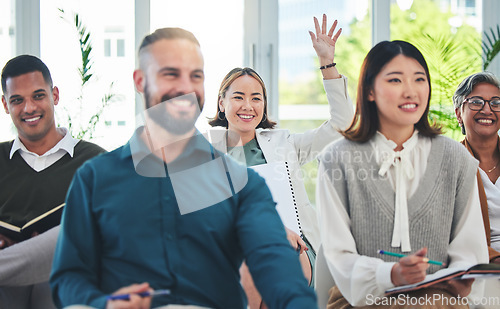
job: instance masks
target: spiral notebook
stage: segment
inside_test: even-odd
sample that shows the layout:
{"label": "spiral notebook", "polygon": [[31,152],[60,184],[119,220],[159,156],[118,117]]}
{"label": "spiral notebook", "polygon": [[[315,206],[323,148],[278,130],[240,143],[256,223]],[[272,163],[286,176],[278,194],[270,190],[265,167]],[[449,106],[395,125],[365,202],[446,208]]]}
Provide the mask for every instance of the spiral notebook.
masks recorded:
{"label": "spiral notebook", "polygon": [[277,204],[276,208],[284,225],[289,229],[302,236],[302,231],[297,208],[294,190],[290,175],[290,171],[287,162],[274,162],[250,167],[255,170],[260,176],[264,178],[270,190],[274,200]]}

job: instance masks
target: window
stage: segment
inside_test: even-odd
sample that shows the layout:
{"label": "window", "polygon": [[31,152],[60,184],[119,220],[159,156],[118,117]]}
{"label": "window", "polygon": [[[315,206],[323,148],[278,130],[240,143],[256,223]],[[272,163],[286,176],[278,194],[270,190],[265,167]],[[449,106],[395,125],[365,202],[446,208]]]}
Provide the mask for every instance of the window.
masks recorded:
{"label": "window", "polygon": [[123,39],[117,39],[116,44],[117,42],[117,51],[116,53],[117,57],[124,57],[125,55],[125,40]]}
{"label": "window", "polygon": [[[14,7],[10,5],[14,2],[10,0],[0,0],[0,46],[3,46],[0,49],[0,71],[5,64],[14,54],[14,36],[15,32],[14,15]],[[15,128],[12,123],[10,116],[3,111],[3,105],[0,114],[0,141],[10,140],[14,138],[16,133]]]}
{"label": "window", "polygon": [[111,57],[111,40],[109,39],[105,39],[104,42],[104,56],[107,57]]}
{"label": "window", "polygon": [[[216,114],[218,89],[223,78],[232,68],[243,66],[243,16],[243,0],[217,0],[216,10],[213,2],[202,0],[185,1],[171,0],[151,0],[151,32],[158,28],[171,26],[180,27],[192,32],[196,36],[200,43],[205,63],[205,105],[203,111],[198,120],[197,126],[202,132],[209,127],[207,117],[212,117]],[[206,12],[210,12],[209,17]]]}
{"label": "window", "polygon": [[[51,71],[55,85],[60,89],[60,103],[56,108],[56,115],[58,123],[63,126],[69,126],[66,120],[68,114],[72,115],[72,131],[74,136],[88,125],[90,117],[99,110],[102,100],[106,94],[113,93],[115,97],[104,110],[100,118],[107,121],[98,123],[95,129],[92,141],[109,150],[125,144],[133,132],[135,120],[135,90],[132,77],[135,66],[134,37],[134,0],[111,0],[107,1],[93,0],[82,1],[76,0],[45,0],[40,2],[41,30],[41,57]],[[78,71],[82,64],[78,33],[74,25],[73,13],[78,13],[80,20],[90,33],[92,46],[91,57],[91,79],[82,88],[82,81]],[[59,8],[64,9],[65,14],[61,15]],[[119,13],[115,7],[120,7]],[[78,97],[82,94],[82,100]]]}
{"label": "window", "polygon": [[105,39],[104,40],[104,53],[105,57],[117,58],[118,57],[125,57],[125,37],[124,39],[125,33],[123,26],[106,26],[104,32]]}
{"label": "window", "polygon": [[[295,134],[318,127],[329,118],[329,110],[316,54],[312,46],[309,30],[315,32],[313,16],[317,17],[321,25],[323,13],[327,14],[329,28],[335,19],[339,19],[337,28],[342,27],[343,31],[337,43],[336,48],[335,62],[340,73],[348,77],[351,97],[355,98],[355,93],[357,76],[363,59],[370,47],[370,19],[368,15],[369,0],[360,1],[322,0],[309,1],[289,0],[279,0],[279,127],[288,129]],[[314,161],[303,166],[304,180],[309,199],[314,203],[317,162]]]}

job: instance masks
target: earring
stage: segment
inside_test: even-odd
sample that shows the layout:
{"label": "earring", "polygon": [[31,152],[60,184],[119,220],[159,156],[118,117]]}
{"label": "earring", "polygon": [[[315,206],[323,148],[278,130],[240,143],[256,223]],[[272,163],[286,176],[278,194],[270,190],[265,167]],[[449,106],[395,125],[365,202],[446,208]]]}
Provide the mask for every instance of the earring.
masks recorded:
{"label": "earring", "polygon": [[463,123],[459,123],[459,125],[461,128],[461,133],[464,135],[466,135],[465,127]]}
{"label": "earring", "polygon": [[261,122],[265,122],[267,119],[267,117],[265,113],[264,114],[262,119]]}
{"label": "earring", "polygon": [[[225,113],[221,111],[220,110],[217,114],[217,119],[221,121],[225,120]],[[222,113],[222,118],[221,116]]]}

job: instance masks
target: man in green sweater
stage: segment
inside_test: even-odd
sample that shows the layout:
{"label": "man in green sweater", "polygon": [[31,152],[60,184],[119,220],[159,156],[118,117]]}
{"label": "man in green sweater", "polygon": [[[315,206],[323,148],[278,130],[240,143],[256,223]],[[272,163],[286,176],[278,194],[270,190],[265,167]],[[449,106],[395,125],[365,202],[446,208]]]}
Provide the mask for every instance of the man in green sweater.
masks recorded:
{"label": "man in green sweater", "polygon": [[[105,151],[100,147],[91,143],[74,139],[66,128],[56,128],[54,109],[59,100],[59,90],[53,84],[50,72],[45,64],[39,58],[29,55],[20,55],[8,61],[2,71],[1,80],[3,93],[2,102],[6,113],[10,115],[18,133],[17,137],[11,141],[0,143],[0,217],[0,221],[19,226],[63,203],[69,186],[75,172],[85,161]],[[48,282],[59,227],[57,226],[47,231],[35,231],[30,239],[18,242],[0,231],[0,286],[0,303],[3,308],[54,308],[51,298]]]}

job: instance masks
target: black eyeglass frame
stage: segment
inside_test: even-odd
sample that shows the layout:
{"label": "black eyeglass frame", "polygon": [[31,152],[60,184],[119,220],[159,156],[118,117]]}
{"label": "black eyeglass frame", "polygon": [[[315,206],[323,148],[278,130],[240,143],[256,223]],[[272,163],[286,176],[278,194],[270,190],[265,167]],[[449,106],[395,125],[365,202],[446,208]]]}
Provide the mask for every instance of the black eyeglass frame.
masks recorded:
{"label": "black eyeglass frame", "polygon": [[[487,104],[488,102],[491,111],[496,112],[500,112],[500,103],[500,97],[493,97],[489,100],[487,100],[481,97],[477,96],[475,96],[468,98],[464,99],[463,103],[461,104],[468,103],[469,109],[475,111],[481,111],[484,107],[486,102]],[[469,101],[472,99],[477,99],[482,101],[482,104],[480,108],[478,109],[477,110],[475,106],[474,107],[473,109],[472,106]],[[491,103],[493,101],[498,101],[499,103],[499,104],[494,104],[496,105],[495,110],[493,107]]]}

